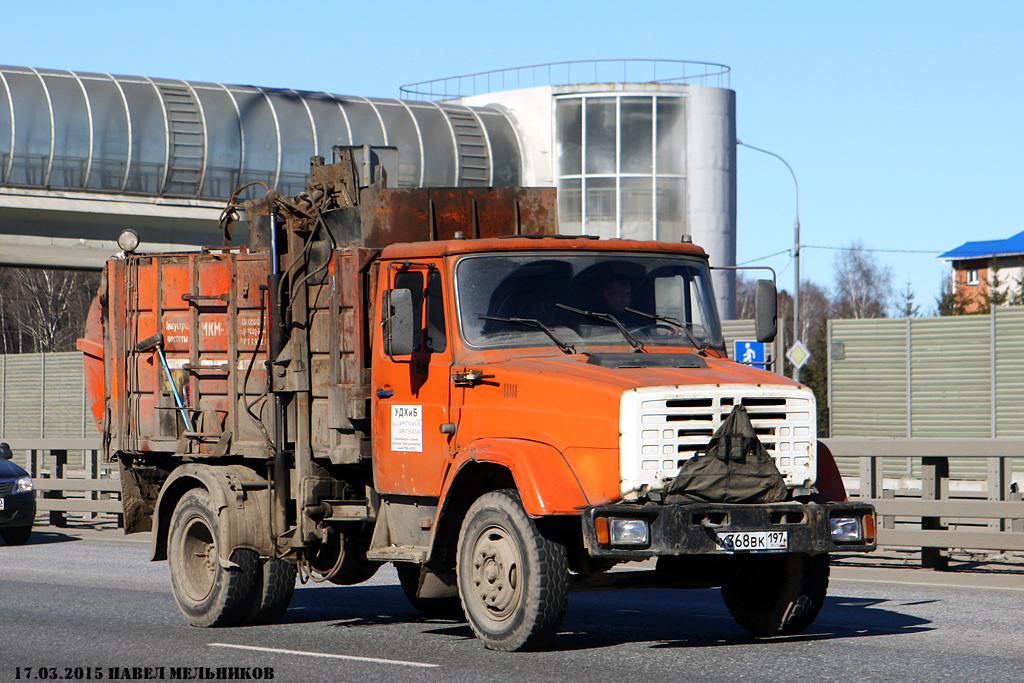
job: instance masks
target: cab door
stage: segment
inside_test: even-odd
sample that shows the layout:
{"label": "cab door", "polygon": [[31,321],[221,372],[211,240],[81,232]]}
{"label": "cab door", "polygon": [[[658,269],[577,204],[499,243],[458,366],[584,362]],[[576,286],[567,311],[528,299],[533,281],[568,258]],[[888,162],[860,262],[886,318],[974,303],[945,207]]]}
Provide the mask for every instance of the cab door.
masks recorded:
{"label": "cab door", "polygon": [[408,289],[412,293],[415,338],[414,350],[410,355],[389,357],[379,342],[374,345],[372,400],[375,408],[375,452],[374,465],[375,487],[382,493],[438,497],[449,460],[449,429],[443,427],[451,423],[450,398],[452,359],[447,320],[447,311],[450,294],[438,263],[392,263],[387,267],[388,289]]}

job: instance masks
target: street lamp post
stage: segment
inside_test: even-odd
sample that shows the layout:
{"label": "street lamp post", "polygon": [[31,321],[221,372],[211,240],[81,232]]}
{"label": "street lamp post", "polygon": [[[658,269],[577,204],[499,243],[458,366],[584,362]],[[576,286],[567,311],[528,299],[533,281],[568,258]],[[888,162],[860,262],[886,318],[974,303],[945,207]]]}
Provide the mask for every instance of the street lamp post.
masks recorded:
{"label": "street lamp post", "polygon": [[[800,339],[799,317],[800,313],[800,244],[799,197],[799,189],[795,173],[787,161],[778,154],[743,142],[737,138],[736,144],[741,145],[774,157],[782,162],[789,171],[793,179],[795,192],[794,251],[793,249],[795,274],[794,293],[794,343]],[[794,365],[793,372],[793,380],[800,381],[800,368]]]}

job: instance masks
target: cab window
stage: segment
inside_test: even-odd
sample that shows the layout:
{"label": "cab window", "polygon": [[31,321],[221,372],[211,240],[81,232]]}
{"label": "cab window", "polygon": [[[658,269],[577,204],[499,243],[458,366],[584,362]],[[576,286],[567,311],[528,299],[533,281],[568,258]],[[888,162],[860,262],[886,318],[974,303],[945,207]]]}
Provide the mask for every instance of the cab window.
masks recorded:
{"label": "cab window", "polygon": [[414,322],[414,329],[419,330],[419,341],[416,350],[431,353],[442,352],[447,348],[442,290],[441,275],[438,270],[432,268],[427,276],[426,288],[424,285],[424,272],[416,270],[399,272],[395,275],[394,285],[395,289],[408,289],[412,292]]}

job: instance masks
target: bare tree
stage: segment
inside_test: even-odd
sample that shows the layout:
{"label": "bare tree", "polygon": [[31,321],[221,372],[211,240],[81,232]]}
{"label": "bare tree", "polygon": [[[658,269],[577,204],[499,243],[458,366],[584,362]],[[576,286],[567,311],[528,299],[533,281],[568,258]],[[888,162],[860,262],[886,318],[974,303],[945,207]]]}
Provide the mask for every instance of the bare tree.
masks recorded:
{"label": "bare tree", "polygon": [[859,241],[855,241],[846,249],[838,253],[835,259],[835,294],[833,304],[833,316],[839,318],[880,318],[887,317],[887,310],[892,299],[892,268],[880,265]]}
{"label": "bare tree", "polygon": [[[832,305],[828,291],[812,281],[804,280],[801,283],[800,312],[800,339],[806,342],[813,340],[824,326],[831,313]],[[793,300],[790,294],[784,290],[780,295],[780,307],[779,316],[786,326],[787,337],[792,336]]]}
{"label": "bare tree", "polygon": [[68,351],[74,349],[76,340],[81,334],[90,304],[98,285],[99,274],[76,271],[17,268],[5,268],[0,274],[0,352],[11,353]]}
{"label": "bare tree", "polygon": [[736,299],[736,319],[753,319],[756,313],[755,302],[755,291],[756,289],[755,280],[746,278],[743,274],[737,272],[735,285]]}

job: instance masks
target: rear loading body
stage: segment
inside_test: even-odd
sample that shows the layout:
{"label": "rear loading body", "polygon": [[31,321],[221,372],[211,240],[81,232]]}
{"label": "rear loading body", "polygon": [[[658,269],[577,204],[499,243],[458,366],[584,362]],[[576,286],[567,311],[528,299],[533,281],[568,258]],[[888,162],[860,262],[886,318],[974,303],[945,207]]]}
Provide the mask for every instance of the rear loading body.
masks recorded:
{"label": "rear loading body", "polygon": [[[175,596],[189,621],[200,626],[271,621],[287,607],[297,571],[341,583],[365,581],[383,561],[396,562],[403,587],[415,606],[430,612],[464,612],[480,639],[497,650],[527,649],[547,642],[558,628],[570,588],[720,585],[740,624],[758,634],[793,632],[811,623],[824,598],[830,550],[872,550],[874,517],[870,506],[847,503],[833,461],[816,443],[814,398],[809,390],[774,374],[734,363],[726,357],[704,252],[694,245],[559,237],[552,191],[507,189],[394,191],[361,183],[357,167],[346,156],[339,165],[315,165],[308,195],[246,203],[251,249],[213,249],[187,254],[127,255],[109,262],[84,340],[88,386],[108,457],[120,460],[128,531],[153,530],[153,559],[169,559]],[[656,571],[608,572],[619,561],[658,558]],[[730,415],[748,430],[724,433]],[[715,442],[725,456],[707,454]]]}

